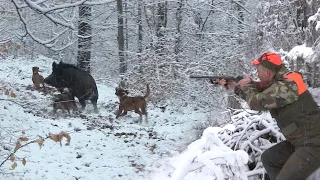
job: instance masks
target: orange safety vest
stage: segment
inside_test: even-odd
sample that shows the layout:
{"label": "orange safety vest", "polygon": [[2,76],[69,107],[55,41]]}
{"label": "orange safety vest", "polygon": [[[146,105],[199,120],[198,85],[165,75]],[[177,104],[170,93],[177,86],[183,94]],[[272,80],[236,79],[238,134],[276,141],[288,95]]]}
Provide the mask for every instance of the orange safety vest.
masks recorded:
{"label": "orange safety vest", "polygon": [[300,74],[296,72],[290,72],[290,73],[284,76],[284,78],[289,79],[295,82],[298,88],[298,94],[300,95],[306,91],[307,90],[307,86],[305,84],[301,75],[302,74]]}

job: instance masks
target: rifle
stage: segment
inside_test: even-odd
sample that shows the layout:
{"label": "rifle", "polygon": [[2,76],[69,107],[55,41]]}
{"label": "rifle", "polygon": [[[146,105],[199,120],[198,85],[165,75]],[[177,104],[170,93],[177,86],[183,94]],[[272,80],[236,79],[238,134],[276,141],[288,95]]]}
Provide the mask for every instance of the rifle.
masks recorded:
{"label": "rifle", "polygon": [[229,81],[233,81],[237,82],[245,77],[241,76],[237,76],[235,77],[233,76],[195,76],[191,75],[190,77],[189,75],[189,78],[204,79],[210,79],[210,82],[213,84],[219,84],[214,80],[219,79],[224,79],[228,82]]}

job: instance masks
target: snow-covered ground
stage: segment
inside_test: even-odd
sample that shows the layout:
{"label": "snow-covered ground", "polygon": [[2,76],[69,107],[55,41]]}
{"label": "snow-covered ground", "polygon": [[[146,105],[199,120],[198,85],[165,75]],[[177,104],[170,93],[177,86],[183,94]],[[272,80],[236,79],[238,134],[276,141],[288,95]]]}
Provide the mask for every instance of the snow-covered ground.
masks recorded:
{"label": "snow-covered ground", "polygon": [[[12,179],[35,180],[72,180],[76,179],[91,180],[124,180],[151,179],[151,174],[154,170],[154,163],[165,157],[171,157],[174,152],[185,149],[187,144],[195,140],[197,133],[197,127],[205,120],[210,119],[211,113],[186,109],[175,112],[169,108],[164,112],[150,104],[148,108],[149,125],[141,125],[137,123],[139,116],[133,112],[115,121],[115,114],[118,104],[118,100],[114,93],[115,83],[97,82],[99,94],[98,104],[99,114],[93,113],[93,106],[88,102],[86,109],[81,115],[67,116],[60,113],[58,117],[52,114],[52,99],[53,93],[44,93],[30,88],[33,84],[31,79],[33,66],[38,66],[41,70],[40,74],[46,77],[50,74],[53,60],[41,56],[35,59],[22,58],[16,59],[9,58],[0,60],[0,103],[0,128],[1,137],[6,137],[0,140],[2,148],[0,152],[1,163],[9,152],[13,150],[16,140],[23,135],[33,141],[41,137],[47,137],[49,133],[57,134],[64,130],[71,135],[71,142],[69,146],[65,146],[65,139],[60,147],[60,144],[49,139],[45,140],[43,147],[40,149],[37,143],[28,145],[17,152],[15,160],[18,166],[14,170],[10,170],[13,162],[7,161],[0,169],[1,174],[8,173],[5,178]],[[21,162],[24,157],[27,162],[24,167]],[[10,92],[14,93],[17,97],[11,97]]]}
{"label": "snow-covered ground", "polygon": [[[0,161],[0,179],[25,180],[136,180],[181,180],[208,179],[257,180],[258,175],[265,173],[260,161],[261,152],[272,145],[268,140],[271,133],[278,142],[284,139],[283,135],[279,132],[275,122],[268,113],[258,113],[247,109],[241,110],[236,110],[229,124],[223,127],[209,127],[202,132],[203,124],[207,124],[213,119],[222,119],[226,117],[216,112],[185,107],[181,108],[167,107],[165,112],[149,103],[148,108],[149,124],[138,124],[139,116],[133,112],[117,120],[115,119],[118,103],[118,99],[114,94],[116,83],[97,81],[99,96],[98,103],[99,113],[93,113],[93,107],[89,102],[86,108],[81,114],[69,115],[60,113],[53,115],[52,98],[55,92],[40,92],[32,88],[32,66],[39,66],[42,76],[47,77],[51,72],[52,59],[41,56],[35,59],[22,58],[16,59],[11,58],[0,60]],[[17,140],[21,137],[27,137],[29,141],[48,137],[49,133],[58,134],[62,131],[67,132],[71,137],[71,144],[64,145],[68,142],[64,138],[61,144],[47,138],[41,148],[38,143],[33,143],[18,150],[13,160],[6,160],[7,155],[14,151]],[[319,89],[310,89],[317,102],[320,102]],[[249,171],[247,163],[257,162],[255,168]],[[320,179],[316,175],[308,179],[313,180]],[[12,168],[13,163],[17,163],[17,167]],[[253,151],[248,157],[247,151]],[[241,150],[234,151],[234,147]],[[22,165],[25,159],[27,164]]]}

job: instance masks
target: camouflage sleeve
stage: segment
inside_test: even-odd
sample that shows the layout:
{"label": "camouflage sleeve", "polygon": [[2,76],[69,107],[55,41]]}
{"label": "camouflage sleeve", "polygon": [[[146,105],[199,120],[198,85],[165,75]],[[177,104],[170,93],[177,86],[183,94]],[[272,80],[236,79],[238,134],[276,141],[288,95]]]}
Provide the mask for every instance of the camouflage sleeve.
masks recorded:
{"label": "camouflage sleeve", "polygon": [[294,81],[289,80],[285,80],[283,81],[278,81],[274,83],[268,88],[261,92],[260,93],[254,85],[255,84],[247,84],[244,88],[244,90],[241,90],[238,86],[235,90],[236,95],[237,94],[247,102],[251,109],[256,110],[268,110],[285,106],[285,105],[290,104],[297,100],[299,95],[298,94],[298,90],[297,86]]}

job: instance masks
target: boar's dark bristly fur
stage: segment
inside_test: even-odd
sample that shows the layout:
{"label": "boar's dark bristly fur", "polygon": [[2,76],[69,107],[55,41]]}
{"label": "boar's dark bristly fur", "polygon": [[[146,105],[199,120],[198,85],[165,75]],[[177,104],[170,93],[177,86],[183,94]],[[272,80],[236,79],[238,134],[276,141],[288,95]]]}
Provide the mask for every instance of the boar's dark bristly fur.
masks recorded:
{"label": "boar's dark bristly fur", "polygon": [[57,88],[67,87],[72,89],[72,95],[78,98],[80,103],[82,107],[82,109],[85,109],[86,104],[85,100],[90,100],[92,103],[96,112],[98,111],[97,106],[98,92],[97,87],[95,81],[91,75],[87,72],[73,65],[61,62],[58,64],[55,62],[53,62],[52,67],[52,73],[43,81],[46,83]]}

